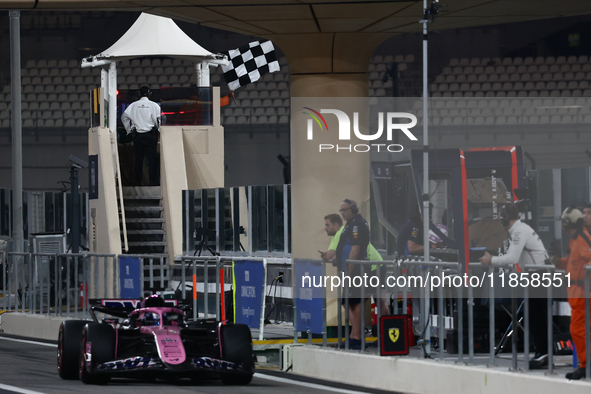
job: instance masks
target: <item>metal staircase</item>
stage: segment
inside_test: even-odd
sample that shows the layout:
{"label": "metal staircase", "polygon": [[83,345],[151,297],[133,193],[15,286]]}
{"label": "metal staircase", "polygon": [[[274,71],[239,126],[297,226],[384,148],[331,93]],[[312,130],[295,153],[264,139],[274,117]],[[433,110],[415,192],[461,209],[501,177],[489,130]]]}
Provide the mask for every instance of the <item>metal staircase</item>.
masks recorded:
{"label": "metal staircase", "polygon": [[[152,289],[156,290],[167,286],[167,273],[168,269],[167,246],[161,187],[123,187],[123,198],[124,214],[119,220],[125,219],[129,250],[122,253],[141,256],[144,267],[144,289]],[[121,227],[121,241],[124,246],[123,225]],[[150,265],[153,270],[150,275]]]}
{"label": "metal staircase", "polygon": [[161,187],[123,187],[123,195],[129,250],[125,253],[130,254],[167,254],[166,234],[164,227]]}

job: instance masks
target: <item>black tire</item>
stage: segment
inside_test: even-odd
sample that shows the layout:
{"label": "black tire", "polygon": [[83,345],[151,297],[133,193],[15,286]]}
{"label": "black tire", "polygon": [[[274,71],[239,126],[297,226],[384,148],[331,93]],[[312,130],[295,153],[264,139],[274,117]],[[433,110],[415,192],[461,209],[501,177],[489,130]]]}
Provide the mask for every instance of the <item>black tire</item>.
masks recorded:
{"label": "black tire", "polygon": [[82,336],[82,330],[89,321],[73,320],[69,320],[61,323],[60,325],[58,338],[57,361],[58,375],[63,379],[69,380],[78,379],[79,366],[78,366]]}
{"label": "black tire", "polygon": [[[83,329],[80,349],[79,354],[79,377],[82,382],[86,384],[106,384],[110,380],[110,376],[106,374],[93,374],[92,371],[97,365],[112,360],[115,352],[115,333],[113,327],[106,324],[92,323],[88,323]],[[84,355],[87,343],[91,343],[91,360],[90,371],[87,369]]]}
{"label": "black tire", "polygon": [[255,369],[251,331],[247,325],[241,324],[231,324],[220,326],[221,334],[222,356],[223,360],[232,362],[243,366],[243,372],[235,372],[221,373],[221,379],[224,384],[229,385],[245,385],[251,382]]}

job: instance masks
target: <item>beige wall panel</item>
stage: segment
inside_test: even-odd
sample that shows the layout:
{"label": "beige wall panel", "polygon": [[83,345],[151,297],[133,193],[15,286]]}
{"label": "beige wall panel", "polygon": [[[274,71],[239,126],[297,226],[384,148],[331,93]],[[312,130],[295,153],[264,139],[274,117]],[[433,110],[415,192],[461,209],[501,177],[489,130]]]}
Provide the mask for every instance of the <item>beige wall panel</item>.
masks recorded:
{"label": "beige wall panel", "polygon": [[[98,179],[99,183],[98,196],[99,198],[95,200],[89,200],[89,208],[91,215],[91,228],[90,251],[93,253],[116,254],[121,254],[121,248],[119,218],[117,202],[115,173],[112,155],[110,130],[107,128],[100,127],[89,130],[89,155],[93,155],[98,154]],[[96,222],[96,243],[93,239],[93,228]],[[95,213],[93,218],[93,209]]]}
{"label": "beige wall panel", "polygon": [[161,180],[166,236],[169,258],[169,262],[174,262],[174,256],[182,254],[182,190],[188,189],[187,182],[187,176],[184,153],[182,127],[162,126],[160,136]]}
{"label": "beige wall panel", "polygon": [[186,126],[182,128],[183,130],[183,144],[184,148],[188,188],[191,190],[206,188],[224,187],[224,132],[222,127],[212,127]]}

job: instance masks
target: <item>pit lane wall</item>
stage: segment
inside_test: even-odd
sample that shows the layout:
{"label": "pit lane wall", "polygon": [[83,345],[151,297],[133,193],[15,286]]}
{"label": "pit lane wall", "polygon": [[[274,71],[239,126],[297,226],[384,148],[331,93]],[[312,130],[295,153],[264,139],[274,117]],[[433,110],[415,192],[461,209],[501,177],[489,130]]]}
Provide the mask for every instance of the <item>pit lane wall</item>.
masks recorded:
{"label": "pit lane wall", "polygon": [[589,382],[569,381],[565,379],[547,377],[541,374],[526,374],[478,366],[459,365],[451,362],[428,361],[406,357],[382,357],[375,355],[324,349],[312,346],[292,347],[293,357],[293,372],[302,375],[371,388],[413,394],[443,394],[476,393],[483,394],[516,393],[555,394],[557,393],[589,394]]}
{"label": "pit lane wall", "polygon": [[60,323],[67,320],[72,320],[72,318],[21,313],[14,312],[12,313],[7,312],[0,315],[0,333],[15,335],[31,338],[57,341]]}

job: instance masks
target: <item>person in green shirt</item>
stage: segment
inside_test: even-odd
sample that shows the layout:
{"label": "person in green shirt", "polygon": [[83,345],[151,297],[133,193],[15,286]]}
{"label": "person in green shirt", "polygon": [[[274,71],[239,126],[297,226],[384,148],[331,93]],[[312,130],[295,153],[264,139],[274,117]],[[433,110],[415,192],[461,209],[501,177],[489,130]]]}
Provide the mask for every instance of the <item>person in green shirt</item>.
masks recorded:
{"label": "person in green shirt", "polygon": [[[325,223],[325,230],[328,236],[332,236],[330,244],[326,252],[320,252],[322,260],[326,262],[334,260],[336,256],[336,250],[339,243],[340,237],[344,228],[341,216],[337,214],[329,214],[324,217]],[[375,247],[369,242],[367,249],[368,260],[373,261],[383,261],[382,257]],[[383,297],[380,299],[382,315],[389,315],[390,311],[388,299],[387,297]],[[378,266],[372,264],[371,271],[375,271]],[[385,267],[381,270],[383,275]]]}

